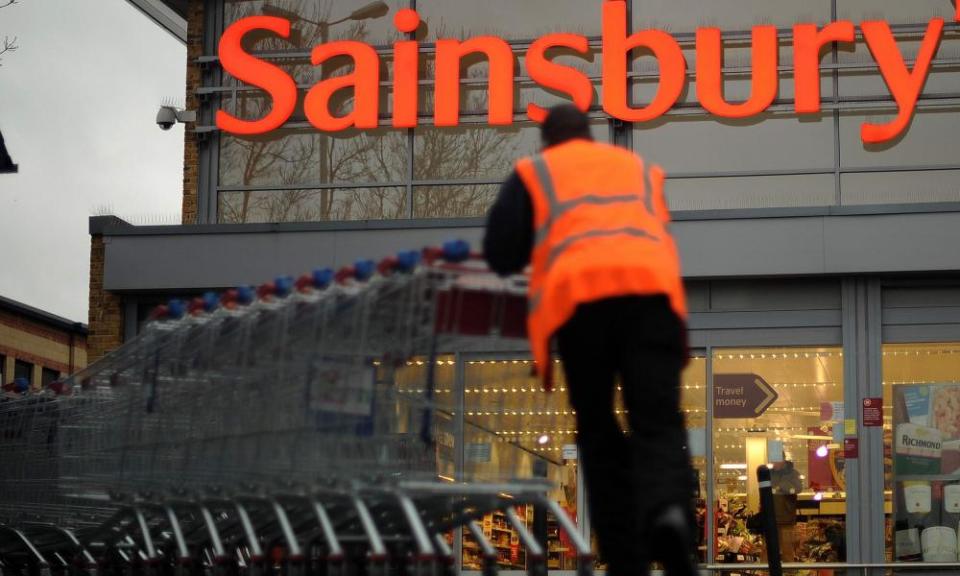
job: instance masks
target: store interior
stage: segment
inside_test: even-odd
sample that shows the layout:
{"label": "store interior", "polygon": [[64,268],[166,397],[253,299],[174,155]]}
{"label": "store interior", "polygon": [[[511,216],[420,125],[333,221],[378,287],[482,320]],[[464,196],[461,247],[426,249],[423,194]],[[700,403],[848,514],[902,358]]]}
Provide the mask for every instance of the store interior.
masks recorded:
{"label": "store interior", "polygon": [[[702,563],[752,563],[767,559],[758,523],[759,498],[753,470],[764,463],[772,468],[783,560],[806,563],[846,561],[846,501],[844,439],[851,424],[844,421],[844,357],[841,347],[713,349],[711,361],[713,374],[759,376],[775,393],[775,400],[763,403],[754,417],[732,417],[720,409],[708,414],[707,357],[694,354],[682,377],[682,406],[688,429],[688,447],[699,482],[694,498],[698,514],[700,555]],[[550,494],[576,521],[586,522],[586,504],[577,457],[575,415],[568,403],[562,369],[556,364],[556,392],[545,394],[532,376],[530,361],[518,356],[461,356],[463,385],[462,447],[457,442],[455,378],[458,367],[453,356],[440,358],[436,378],[436,399],[451,412],[437,443],[439,474],[445,480],[502,481],[534,475],[536,462],[546,463],[546,475],[554,487]],[[960,516],[960,487],[960,458],[960,345],[951,344],[885,345],[883,361],[884,379],[883,424],[885,435],[887,545],[889,560],[924,559],[910,544],[929,528],[956,529]],[[929,425],[943,435],[943,462],[957,454],[956,470],[936,469],[926,478],[894,465],[893,428],[900,420]],[[516,533],[501,516],[483,517],[481,527],[499,552],[501,569],[526,569],[526,556]],[[552,518],[548,523],[549,569],[574,570],[577,559]],[[481,569],[477,543],[466,533],[460,542],[464,570]],[[925,421],[916,411],[918,390],[929,390],[931,416]],[[425,366],[412,365],[408,374],[411,387],[420,381]],[[931,504],[911,504],[909,498],[930,493]],[[519,515],[532,523],[533,510],[520,506]],[[707,503],[712,496],[713,522],[707,521]],[[707,558],[709,538],[713,538],[713,558]],[[614,409],[622,414],[624,409],[619,399]],[[604,568],[602,555],[598,555],[597,568]],[[714,485],[708,486],[708,465]],[[904,391],[911,407],[905,409]]]}

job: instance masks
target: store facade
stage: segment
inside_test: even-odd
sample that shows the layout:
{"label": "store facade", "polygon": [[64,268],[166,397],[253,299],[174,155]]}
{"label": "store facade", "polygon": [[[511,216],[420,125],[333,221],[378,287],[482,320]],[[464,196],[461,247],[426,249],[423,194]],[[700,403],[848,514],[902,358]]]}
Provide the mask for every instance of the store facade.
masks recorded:
{"label": "store facade", "polygon": [[[663,166],[669,175],[666,190],[689,289],[692,357],[683,379],[684,405],[704,526],[703,562],[719,571],[763,559],[756,533],[746,525],[757,506],[751,468],[770,462],[788,503],[782,534],[790,541],[784,552],[798,563],[950,560],[951,546],[920,546],[925,529],[953,529],[953,544],[960,523],[960,23],[951,1],[818,0],[197,0],[160,3],[187,19],[187,107],[199,111],[196,124],[187,125],[183,226],[131,226],[109,217],[92,218],[90,349],[93,357],[133,336],[153,305],[173,297],[260,281],[459,238],[478,243],[484,215],[514,159],[538,149],[537,125],[531,120],[531,103],[543,107],[575,97],[589,104],[596,139],[631,148]],[[506,468],[547,460],[557,500],[576,515],[589,535],[575,451],[576,425],[562,394],[552,397],[550,427],[524,412],[535,391],[529,380],[529,359],[522,342],[494,350],[446,351],[438,383],[461,413],[492,414],[500,437],[528,448],[529,459],[501,463],[466,426],[451,424],[450,467],[445,476],[496,475]],[[257,86],[249,68],[222,61],[221,38],[258,15],[290,23],[283,34],[255,29],[238,38],[238,47],[273,65],[295,85],[295,104],[279,125],[250,135],[217,120],[226,114],[243,124],[272,116],[284,79]],[[676,65],[648,46],[629,52],[618,84],[607,3],[622,6],[625,35],[661,29],[677,45],[686,67],[675,100],[660,115],[644,122],[624,118],[667,96]],[[809,112],[810,74],[800,81],[796,24],[850,23],[855,39],[822,48],[819,72],[819,111]],[[354,58],[342,54],[311,64],[313,48],[350,39],[353,50],[377,55],[376,89],[357,90],[376,117],[357,113],[359,96],[349,87],[322,98],[330,117],[317,116],[317,86],[364,81]],[[729,103],[754,102],[749,114],[724,109],[709,99],[706,36],[696,31],[713,26],[723,32],[722,91]],[[560,31],[583,38],[542,53],[576,74],[552,88],[533,61],[537,40]],[[452,93],[442,40],[491,37],[492,57],[465,56]],[[901,75],[866,36],[863,22],[885,22],[899,52]],[[777,38],[773,98],[765,101],[762,73],[770,62],[757,48],[772,26]],[[919,94],[914,111],[897,131],[866,138],[863,126],[887,126],[911,108],[901,88],[913,84]],[[523,569],[524,558],[503,532],[503,567]],[[401,32],[393,17],[413,7],[422,21],[414,33]],[[552,542],[551,570],[574,570],[561,542]],[[477,568],[470,538],[456,539],[464,571]],[[333,133],[315,127],[345,117],[356,125]],[[455,127],[437,114],[454,99]],[[409,52],[413,48],[417,84],[410,83]],[[514,53],[506,76],[502,45]],[[950,530],[927,532],[945,543]]]}

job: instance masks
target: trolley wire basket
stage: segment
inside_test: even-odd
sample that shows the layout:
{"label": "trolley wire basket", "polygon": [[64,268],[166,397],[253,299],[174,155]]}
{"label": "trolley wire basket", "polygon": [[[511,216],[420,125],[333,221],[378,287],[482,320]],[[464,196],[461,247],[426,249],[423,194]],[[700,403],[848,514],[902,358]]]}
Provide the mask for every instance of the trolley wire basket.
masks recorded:
{"label": "trolley wire basket", "polygon": [[[36,394],[7,394],[0,402],[0,568],[4,575],[124,569],[135,572],[261,572],[278,569],[293,574],[434,574],[454,569],[452,530],[461,526],[478,541],[488,573],[497,570],[497,554],[476,522],[487,512],[501,511],[527,553],[530,573],[545,572],[545,545],[516,513],[516,504],[532,505],[552,513],[576,550],[582,573],[590,572],[589,547],[565,512],[545,495],[549,484],[529,476],[531,451],[515,438],[501,438],[497,418],[460,414],[450,389],[437,393],[435,378],[443,354],[487,348],[524,335],[524,278],[503,280],[490,273],[464,243],[455,242],[438,249],[404,253],[376,264],[368,260],[338,271],[320,270],[297,279],[281,278],[257,288],[247,287],[161,307],[139,336],[89,368]],[[472,438],[484,437],[497,453],[497,473],[451,467],[450,440],[457,421]],[[517,427],[516,413],[501,411]],[[538,425],[552,416],[541,410]]]}

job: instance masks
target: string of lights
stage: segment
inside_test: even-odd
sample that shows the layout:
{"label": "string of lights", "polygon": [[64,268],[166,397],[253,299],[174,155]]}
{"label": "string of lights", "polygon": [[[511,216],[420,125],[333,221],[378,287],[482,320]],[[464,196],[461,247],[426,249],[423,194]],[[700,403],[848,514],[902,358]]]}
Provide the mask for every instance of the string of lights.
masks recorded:
{"label": "string of lights", "polygon": [[949,355],[960,354],[960,349],[926,348],[925,349],[905,350],[884,350],[882,353],[883,356],[891,356],[895,357],[900,356],[922,356],[945,355]]}
{"label": "string of lights", "polygon": [[[835,387],[841,384],[837,382],[832,381],[820,382],[768,382],[768,384],[775,388],[808,388]],[[684,390],[706,390],[706,385],[699,383],[695,383],[693,384],[687,384],[680,386]]]}
{"label": "string of lights", "polygon": [[[772,407],[767,410],[765,414],[778,413],[815,413],[819,414],[820,406],[816,406],[780,407]],[[681,411],[685,413],[694,414],[704,414],[708,411],[704,408],[685,408]]]}
{"label": "string of lights", "polygon": [[881,382],[884,386],[889,385],[893,386],[902,385],[920,385],[943,384],[957,384],[958,380],[944,379],[942,380],[905,380],[897,381],[898,380],[889,381],[885,380]]}
{"label": "string of lights", "polygon": [[[843,351],[832,351],[804,352],[798,351],[794,352],[750,352],[716,353],[713,357],[717,360],[773,360],[796,359],[826,359],[843,357]],[[960,354],[960,348],[925,348],[909,350],[884,350],[881,355],[893,357],[951,355]],[[492,360],[469,360],[465,362],[467,365],[474,366],[478,365],[482,366],[529,365],[533,362],[529,359],[506,359]],[[438,359],[435,364],[441,366],[454,366],[457,362],[453,359]],[[419,359],[406,361],[406,366],[423,366],[427,364],[427,360]],[[690,357],[694,361],[704,361],[707,357],[699,355]],[[380,365],[380,361],[375,361],[373,365]],[[553,363],[559,363],[560,359],[555,359]]]}
{"label": "string of lights", "polygon": [[526,436],[557,435],[575,435],[579,433],[574,429],[569,429],[567,430],[509,430],[495,431],[495,434],[499,436],[515,437]]}
{"label": "string of lights", "polygon": [[[532,386],[513,387],[508,388],[495,386],[489,387],[476,387],[464,389],[465,394],[517,394],[540,393],[546,392],[545,388]],[[808,388],[813,389],[842,386],[837,382],[767,382],[776,389],[785,389],[794,388],[801,389]],[[689,384],[680,386],[684,390],[706,390],[706,384]],[[399,389],[400,393],[420,394],[424,393],[425,389]],[[440,388],[433,391],[438,394],[448,394],[453,393],[454,389]],[[894,382],[897,384],[902,383],[921,384],[926,382]],[[566,387],[561,386],[555,391],[566,392]],[[617,391],[622,391],[621,387],[617,385]]]}
{"label": "string of lights", "polygon": [[761,429],[754,427],[733,427],[723,428],[725,427],[714,428],[714,432],[719,433],[759,433],[776,432],[799,431],[805,431],[809,427],[803,426],[768,426]]}
{"label": "string of lights", "polygon": [[716,360],[773,360],[796,359],[813,359],[836,358],[843,358],[843,352],[776,352],[734,353],[718,353],[714,356]]}
{"label": "string of lights", "polygon": [[[534,411],[500,410],[502,411],[465,411],[466,416],[568,416],[572,416],[577,413],[572,410],[556,410]],[[626,411],[614,411],[617,413],[626,413]]]}

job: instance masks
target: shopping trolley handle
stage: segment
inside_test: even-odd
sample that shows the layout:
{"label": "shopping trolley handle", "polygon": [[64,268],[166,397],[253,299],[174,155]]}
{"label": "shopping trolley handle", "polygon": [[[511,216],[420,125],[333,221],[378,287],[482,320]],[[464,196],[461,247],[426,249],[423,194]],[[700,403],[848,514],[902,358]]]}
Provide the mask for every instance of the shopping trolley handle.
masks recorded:
{"label": "shopping trolley handle", "polygon": [[424,262],[431,265],[440,259],[449,263],[460,263],[470,260],[482,260],[482,254],[471,251],[470,244],[464,240],[452,240],[442,244],[440,247],[427,247],[422,250],[422,255]]}

